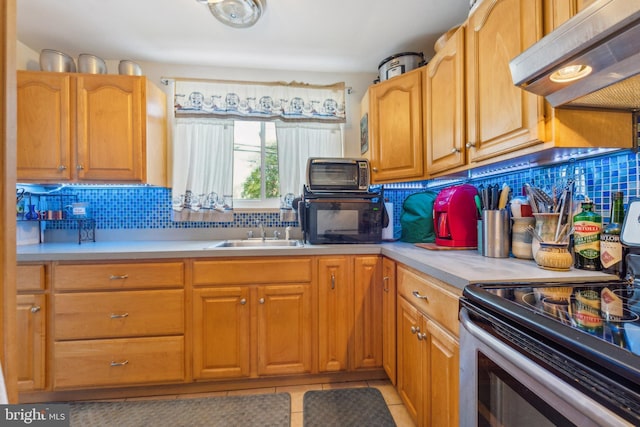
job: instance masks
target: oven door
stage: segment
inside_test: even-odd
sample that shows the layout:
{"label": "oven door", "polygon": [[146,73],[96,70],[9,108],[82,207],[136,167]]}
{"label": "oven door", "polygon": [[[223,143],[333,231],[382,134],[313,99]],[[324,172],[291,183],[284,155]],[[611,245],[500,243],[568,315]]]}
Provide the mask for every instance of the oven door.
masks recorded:
{"label": "oven door", "polygon": [[305,201],[305,217],[304,221],[307,241],[312,244],[359,243],[380,243],[382,234],[383,210],[379,204],[367,199],[317,199]]}
{"label": "oven door", "polygon": [[[491,334],[476,321],[467,308],[463,307],[460,312],[460,426],[544,427],[549,426],[629,426],[633,425],[556,376],[551,372],[525,355]],[[513,330],[515,340],[522,340],[526,347],[535,349],[535,344],[519,331]]]}

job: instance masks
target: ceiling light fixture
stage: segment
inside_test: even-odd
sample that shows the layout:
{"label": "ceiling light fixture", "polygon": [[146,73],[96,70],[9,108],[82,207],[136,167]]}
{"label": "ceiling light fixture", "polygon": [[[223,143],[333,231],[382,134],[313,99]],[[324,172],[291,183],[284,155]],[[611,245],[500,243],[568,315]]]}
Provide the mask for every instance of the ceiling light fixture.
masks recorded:
{"label": "ceiling light fixture", "polygon": [[209,9],[213,16],[221,22],[229,26],[236,28],[244,28],[249,27],[255,24],[265,11],[266,5],[266,0],[195,0],[200,3],[208,5]]}

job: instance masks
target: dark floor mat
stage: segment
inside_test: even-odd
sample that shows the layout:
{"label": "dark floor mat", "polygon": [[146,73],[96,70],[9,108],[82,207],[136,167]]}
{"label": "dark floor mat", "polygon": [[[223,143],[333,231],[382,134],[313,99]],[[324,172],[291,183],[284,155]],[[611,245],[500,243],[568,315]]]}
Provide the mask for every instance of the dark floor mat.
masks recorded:
{"label": "dark floor mat", "polygon": [[396,425],[382,395],[378,389],[365,387],[361,388],[336,389],[317,391],[309,391],[304,394],[303,403],[303,411],[304,427],[346,426],[351,427],[358,426],[377,427],[395,427]]}
{"label": "dark floor mat", "polygon": [[197,426],[236,427],[258,426],[290,427],[290,395],[285,393],[234,396],[173,400],[102,402],[75,402],[70,405],[71,427],[146,427],[193,427]]}

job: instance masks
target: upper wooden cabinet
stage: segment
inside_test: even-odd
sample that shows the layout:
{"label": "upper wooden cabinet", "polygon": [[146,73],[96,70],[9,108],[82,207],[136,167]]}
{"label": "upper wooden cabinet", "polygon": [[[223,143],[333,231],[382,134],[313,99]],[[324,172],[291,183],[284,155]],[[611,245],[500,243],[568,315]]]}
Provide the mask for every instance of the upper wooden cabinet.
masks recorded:
{"label": "upper wooden cabinet", "polygon": [[369,87],[369,153],[368,157],[371,163],[372,183],[383,183],[416,180],[424,178],[424,140],[423,128],[424,78],[425,66]]}
{"label": "upper wooden cabinet", "polygon": [[596,1],[597,0],[544,0],[544,26],[545,34],[553,30],[573,16]]}
{"label": "upper wooden cabinet", "polygon": [[506,152],[517,150],[544,140],[542,122],[543,98],[525,91],[515,86],[512,79],[509,66],[510,61],[542,37],[542,0],[497,0],[482,2],[468,20],[466,55],[467,113],[467,144],[470,149],[468,153],[470,161],[484,160]]}
{"label": "upper wooden cabinet", "polygon": [[144,77],[113,75],[99,75],[18,71],[18,112],[17,179],[21,181],[40,182],[121,182],[166,185],[166,103],[164,93]]}
{"label": "upper wooden cabinet", "polygon": [[429,174],[434,174],[467,164],[466,145],[464,63],[465,29],[462,25],[447,41],[444,47],[432,58],[427,67],[425,75],[426,87],[425,113],[426,155],[426,168]]}

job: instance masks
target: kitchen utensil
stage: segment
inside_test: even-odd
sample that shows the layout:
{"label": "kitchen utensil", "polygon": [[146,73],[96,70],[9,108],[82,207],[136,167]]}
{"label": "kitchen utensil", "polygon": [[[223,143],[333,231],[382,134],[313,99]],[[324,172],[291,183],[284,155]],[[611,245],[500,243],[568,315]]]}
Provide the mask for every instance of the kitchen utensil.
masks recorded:
{"label": "kitchen utensil", "polygon": [[423,53],[409,52],[403,52],[388,57],[381,61],[378,67],[379,75],[379,81],[383,81],[412,70],[425,64],[424,56]]}
{"label": "kitchen utensil", "polygon": [[57,72],[76,72],[76,66],[72,57],[62,52],[51,49],[43,49],[40,54],[39,60],[41,71]]}
{"label": "kitchen utensil", "polygon": [[505,184],[501,189],[498,204],[498,209],[505,209],[508,202],[509,196],[511,190],[509,186]]}
{"label": "kitchen utensil", "polygon": [[107,74],[107,68],[106,64],[104,60],[96,56],[91,54],[87,54],[83,53],[78,56],[78,70],[80,73],[95,74]]}
{"label": "kitchen utensil", "polygon": [[127,75],[138,76],[142,75],[142,70],[140,66],[136,63],[130,60],[121,60],[118,67],[119,74],[123,75]]}

